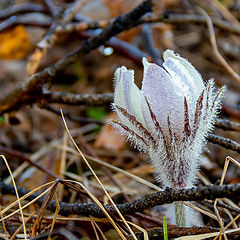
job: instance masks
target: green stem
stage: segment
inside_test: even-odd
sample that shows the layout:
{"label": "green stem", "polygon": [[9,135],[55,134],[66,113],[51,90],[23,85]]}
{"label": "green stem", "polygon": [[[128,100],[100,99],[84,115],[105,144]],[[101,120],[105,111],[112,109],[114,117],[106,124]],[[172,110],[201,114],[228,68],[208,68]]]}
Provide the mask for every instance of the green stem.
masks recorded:
{"label": "green stem", "polygon": [[182,203],[178,202],[175,202],[174,205],[175,211],[175,215],[176,225],[181,227],[186,226],[186,211],[185,207]]}

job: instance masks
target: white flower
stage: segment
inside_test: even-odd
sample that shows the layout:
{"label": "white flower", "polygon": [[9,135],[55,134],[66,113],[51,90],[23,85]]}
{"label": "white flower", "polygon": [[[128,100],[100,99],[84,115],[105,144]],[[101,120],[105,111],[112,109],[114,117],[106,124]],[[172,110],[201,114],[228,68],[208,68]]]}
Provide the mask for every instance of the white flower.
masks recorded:
{"label": "white flower", "polygon": [[192,187],[194,183],[199,166],[199,162],[203,147],[206,143],[206,137],[208,132],[212,130],[217,113],[220,108],[225,86],[218,91],[214,91],[214,80],[210,80],[205,85],[201,76],[193,66],[185,59],[176,54],[171,49],[164,52],[164,62],[162,67],[148,62],[146,58],[143,59],[144,71],[142,86],[141,90],[134,84],[134,70],[128,70],[124,67],[118,68],[115,73],[115,83],[113,108],[119,117],[119,121],[114,121],[114,126],[133,143],[135,147],[149,154],[151,161],[155,168],[157,177],[164,185],[178,189]]}
{"label": "white flower", "polygon": [[134,83],[134,70],[128,70],[124,67],[118,68],[115,73],[115,79],[114,102],[113,107],[119,118],[119,122],[114,122],[114,125],[138,148],[149,154],[154,167],[156,168],[157,176],[162,183],[170,187],[179,188],[191,187],[195,178],[201,152],[206,140],[207,133],[211,130],[218,111],[225,87],[221,88],[218,92],[214,92],[214,81],[210,79],[205,86],[201,76],[196,70],[187,60],[181,57],[170,50],[164,51],[164,62],[162,67],[148,62],[146,58],[143,59],[144,70],[144,74],[141,91]]}

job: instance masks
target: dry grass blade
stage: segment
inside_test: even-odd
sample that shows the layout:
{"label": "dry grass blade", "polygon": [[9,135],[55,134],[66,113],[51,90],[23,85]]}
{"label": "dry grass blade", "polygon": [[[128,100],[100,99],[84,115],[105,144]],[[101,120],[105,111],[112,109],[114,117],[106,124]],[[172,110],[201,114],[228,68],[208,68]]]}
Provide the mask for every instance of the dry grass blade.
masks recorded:
{"label": "dry grass blade", "polygon": [[[65,151],[68,142],[67,139],[67,134],[66,131],[63,135],[62,148],[61,155],[60,166],[59,177],[62,179],[64,179],[64,174],[66,167],[66,156],[67,158],[66,153],[67,155],[66,149]],[[58,187],[58,192],[57,190],[58,196],[59,201],[62,201],[64,192],[64,185],[61,185],[61,183]]]}
{"label": "dry grass blade", "polygon": [[[31,205],[33,203],[40,198],[45,195],[45,194],[51,190],[51,187],[49,188],[42,193],[37,197],[23,206],[22,209],[24,209]],[[3,210],[4,213],[7,212],[7,211],[18,203],[18,201],[15,201]],[[14,215],[20,211],[19,209],[6,216],[2,219],[1,218],[0,222]],[[37,190],[34,190],[32,191],[20,198],[20,202],[21,201],[25,199],[33,193],[37,191]],[[39,191],[39,188],[41,188],[40,186],[38,189]]]}
{"label": "dry grass blade", "polygon": [[[224,181],[226,174],[229,163],[231,160],[236,166],[240,167],[240,163],[234,159],[229,156],[225,159],[225,162],[224,167],[220,182],[220,185],[222,185]],[[226,227],[224,229],[224,227],[220,218],[219,211],[218,213],[217,205],[218,199],[216,199],[214,203],[214,208],[216,213],[218,217],[219,223],[221,227],[222,233],[225,239],[227,239],[227,235],[226,237],[225,230],[228,228]],[[233,218],[232,221],[231,220],[230,225],[228,224],[227,226],[229,226],[235,221]],[[217,237],[216,235],[216,237],[215,240]],[[238,219],[238,216],[237,217]]]}
{"label": "dry grass blade", "polygon": [[137,240],[137,238],[133,231],[132,230],[123,216],[119,210],[116,206],[112,199],[106,190],[98,177],[85,157],[81,151],[72,137],[70,133],[65,120],[63,114],[62,110],[61,109],[61,113],[64,124],[69,136],[73,143],[76,148],[81,155],[81,156],[88,167],[102,188],[104,192],[113,206],[120,217],[123,221],[127,228],[130,232],[135,240]]}
{"label": "dry grass blade", "polygon": [[53,219],[50,230],[50,235],[49,233],[48,240],[52,239],[51,238],[51,234],[53,230],[57,217],[58,214],[60,209],[60,206],[57,195],[56,194],[55,192],[54,195],[54,196],[56,204],[56,208]]}
{"label": "dry grass blade", "polygon": [[226,61],[222,56],[219,51],[217,46],[215,34],[214,29],[211,18],[209,16],[203,9],[200,9],[203,15],[205,16],[209,32],[211,45],[212,45],[213,51],[215,55],[218,60],[227,71],[231,74],[233,78],[239,82],[240,82],[240,78],[239,74],[235,71],[233,69]]}
{"label": "dry grass blade", "polygon": [[107,240],[103,233],[96,223],[95,222],[91,222],[91,224],[95,233],[96,239],[99,240],[100,240],[100,238],[97,232],[97,228],[98,230],[99,231],[101,235],[104,240]]}
{"label": "dry grass blade", "polygon": [[6,156],[0,155],[0,157],[2,157],[4,161],[11,176],[12,180],[15,190],[18,203],[19,207],[19,210],[21,215],[23,228],[24,234],[24,239],[27,240],[27,235],[25,223],[24,217],[22,209],[21,203],[18,192],[17,187],[15,183],[15,181],[12,174],[11,170],[5,157]]}
{"label": "dry grass blade", "polygon": [[218,220],[217,216],[216,216],[213,214],[201,208],[187,202],[182,202],[183,204],[201,213],[213,219]]}
{"label": "dry grass blade", "polygon": [[34,223],[32,230],[32,236],[30,237],[35,238],[37,233],[37,228],[40,221],[48,205],[52,198],[55,193],[55,192],[60,180],[58,178],[51,187],[50,191],[43,204],[40,210],[37,218]]}
{"label": "dry grass blade", "polygon": [[[228,156],[225,161],[223,173],[222,173],[220,185],[222,185],[227,171],[228,166],[230,161],[234,163],[239,169],[240,167],[240,163],[236,160],[233,158],[229,156]],[[231,224],[235,223],[235,225],[238,225],[234,222],[240,217],[240,214],[238,215],[234,218],[226,225],[224,229],[226,230],[230,225],[231,227]]]}
{"label": "dry grass blade", "polygon": [[[85,155],[85,157],[89,160],[102,166],[104,166],[115,171],[122,173],[127,176],[133,179],[138,182],[143,184],[155,190],[159,191],[163,191],[163,189],[154,184],[150,183],[150,182],[143,179],[142,178],[135,175],[120,168],[114,166],[105,162],[101,161],[101,160],[88,155]],[[77,155],[81,156],[78,152],[71,148],[68,148],[67,151]]]}
{"label": "dry grass blade", "polygon": [[146,230],[139,226],[133,223],[129,222],[128,223],[136,228],[142,232],[143,232],[143,234],[144,240],[149,240],[148,234]]}
{"label": "dry grass blade", "polygon": [[230,225],[237,220],[240,216],[240,214],[238,215],[225,226],[225,230],[230,227],[228,226],[232,226]]}
{"label": "dry grass blade", "polygon": [[[219,234],[219,232],[214,232],[212,233],[200,234],[198,235],[184,236],[174,239],[176,240],[199,240],[206,239],[220,235]],[[226,234],[233,233],[239,231],[240,231],[240,228],[237,229],[229,230],[225,232]]]}
{"label": "dry grass blade", "polygon": [[5,236],[7,240],[8,240],[8,235],[5,223],[3,219],[2,211],[1,210],[1,205],[0,208],[0,212],[1,220],[3,228],[4,231],[6,236]]}
{"label": "dry grass blade", "polygon": [[[20,232],[22,228],[22,224],[15,232],[12,236],[10,240],[14,240],[19,232]],[[26,219],[25,224],[31,219],[35,212],[34,212]]]}
{"label": "dry grass blade", "polygon": [[[92,222],[99,222],[104,223],[109,222],[109,219],[105,218],[89,217],[80,217],[82,216],[74,217],[67,217],[57,216],[56,219],[58,221],[78,221],[83,222],[81,221]],[[54,218],[54,216],[44,216],[43,219],[46,220],[53,220]],[[30,214],[25,214],[25,216],[27,216]],[[35,217],[37,217],[37,215],[32,215]]]}
{"label": "dry grass blade", "polygon": [[[53,184],[55,182],[51,182],[47,183],[31,191],[20,198],[20,201],[22,201],[27,198],[34,193],[38,191],[43,188]],[[16,201],[12,203],[7,207],[2,210],[2,214],[3,214],[13,207],[19,202],[17,201]],[[41,197],[46,193],[49,191],[50,191],[51,187],[50,188],[46,190],[38,196],[38,197],[31,201],[31,203],[35,201]],[[24,209],[26,205],[24,205],[23,208]],[[2,218],[4,219],[7,217]],[[28,204],[29,206],[29,203]]]}
{"label": "dry grass blade", "polygon": [[[197,240],[208,239],[219,235],[219,232],[215,232],[211,233],[207,233],[195,235],[188,236],[184,236],[177,238],[174,239],[177,240]],[[230,233],[234,233],[235,232],[240,231],[240,228],[236,229],[229,230],[225,232],[226,234]]]}
{"label": "dry grass blade", "polygon": [[214,203],[214,209],[217,216],[218,221],[220,226],[221,232],[219,232],[219,235],[218,235],[213,239],[216,240],[220,234],[223,234],[225,240],[226,240],[228,239],[226,235],[223,223],[223,220],[222,220],[218,210],[217,205],[216,207],[218,199],[216,199]]}
{"label": "dry grass blade", "polygon": [[72,186],[71,184],[75,184],[79,185],[82,189],[83,188],[90,197],[96,204],[104,213],[109,220],[110,222],[118,233],[119,235],[122,239],[126,239],[125,237],[119,229],[118,227],[109,214],[101,203],[82,183],[76,181],[68,180],[63,180],[63,183],[71,183],[67,186],[73,187]]}
{"label": "dry grass blade", "polygon": [[220,1],[216,0],[212,0],[212,2],[218,9],[222,15],[238,27],[240,27],[240,23],[239,23],[238,19],[235,19],[237,18],[232,15],[234,14],[231,14],[231,13]]}

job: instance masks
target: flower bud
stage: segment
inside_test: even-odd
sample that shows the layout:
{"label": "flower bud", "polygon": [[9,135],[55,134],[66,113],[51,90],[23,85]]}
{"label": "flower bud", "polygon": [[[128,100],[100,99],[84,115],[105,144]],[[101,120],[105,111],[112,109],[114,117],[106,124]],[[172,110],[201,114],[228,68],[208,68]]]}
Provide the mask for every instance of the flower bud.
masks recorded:
{"label": "flower bud", "polygon": [[144,73],[141,91],[134,83],[134,70],[127,70],[124,66],[116,70],[114,82],[115,87],[113,108],[120,120],[112,124],[123,133],[137,149],[141,150],[149,155],[150,159],[156,170],[156,178],[164,185],[179,189],[192,187],[194,183],[197,173],[202,150],[206,142],[206,135],[213,129],[213,125],[217,114],[221,106],[221,101],[226,88],[222,87],[219,91],[214,90],[214,82],[211,78],[205,85],[201,76],[193,66],[185,59],[176,54],[172,50],[168,50],[163,53],[164,62],[161,67],[153,63],[149,63],[147,59],[143,57]]}

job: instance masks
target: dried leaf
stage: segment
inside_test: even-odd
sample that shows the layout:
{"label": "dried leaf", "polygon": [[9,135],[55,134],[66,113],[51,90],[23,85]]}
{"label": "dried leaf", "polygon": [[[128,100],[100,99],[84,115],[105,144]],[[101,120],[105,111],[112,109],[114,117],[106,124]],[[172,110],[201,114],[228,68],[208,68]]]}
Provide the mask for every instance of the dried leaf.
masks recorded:
{"label": "dried leaf", "polygon": [[0,58],[5,59],[24,59],[27,55],[32,45],[30,41],[24,26],[20,25],[10,30],[6,31],[2,33],[0,33]]}
{"label": "dried leaf", "polygon": [[[100,133],[97,138],[95,144],[95,146],[99,148],[103,147],[110,150],[115,151],[119,151],[123,149],[126,145],[126,142],[123,137],[118,134],[117,135],[116,129],[114,129],[111,125],[107,124],[105,124],[102,128]],[[113,119],[117,119],[116,114],[110,114],[105,120],[107,121]]]}

